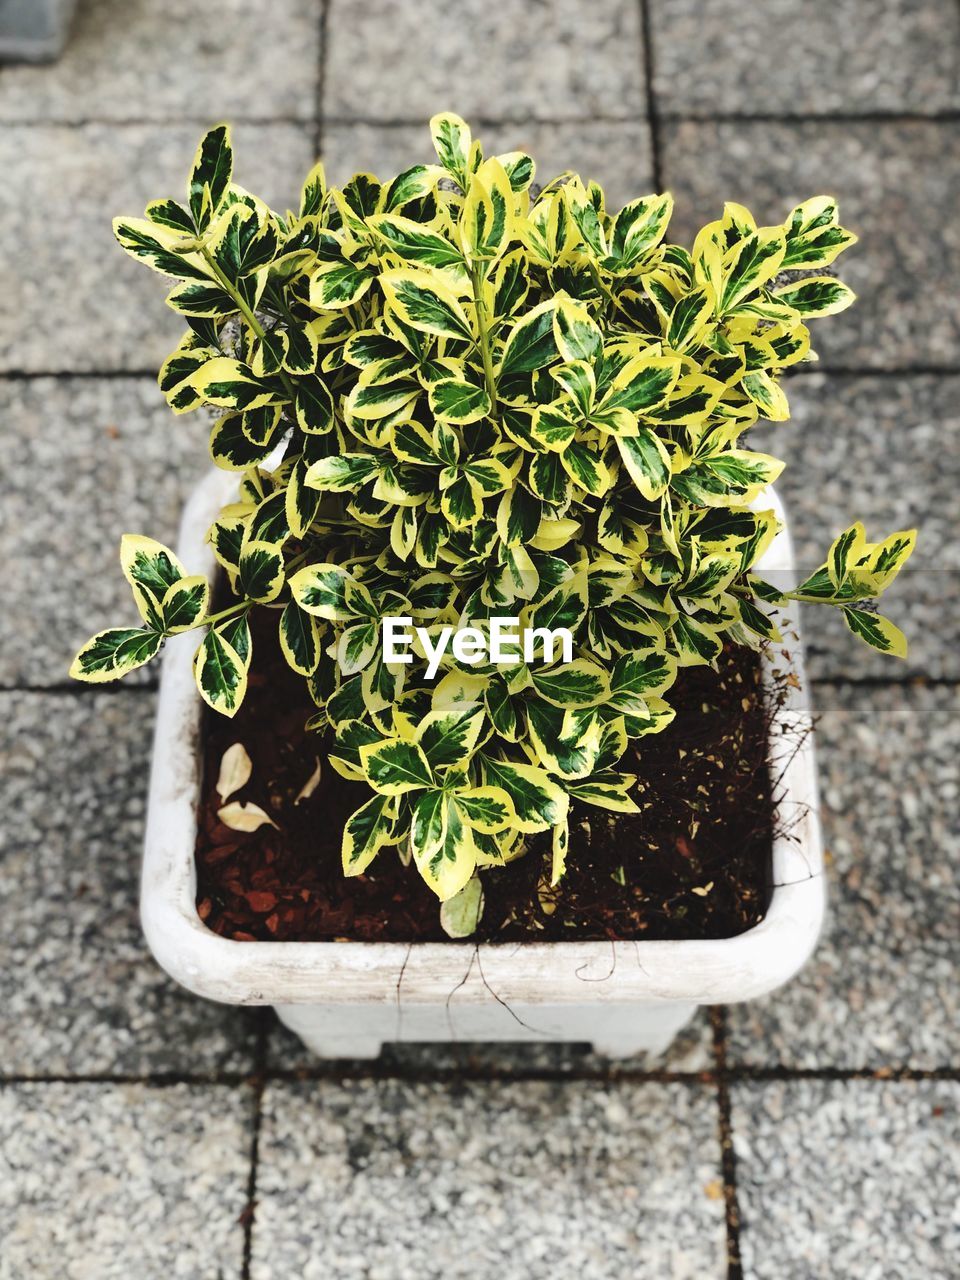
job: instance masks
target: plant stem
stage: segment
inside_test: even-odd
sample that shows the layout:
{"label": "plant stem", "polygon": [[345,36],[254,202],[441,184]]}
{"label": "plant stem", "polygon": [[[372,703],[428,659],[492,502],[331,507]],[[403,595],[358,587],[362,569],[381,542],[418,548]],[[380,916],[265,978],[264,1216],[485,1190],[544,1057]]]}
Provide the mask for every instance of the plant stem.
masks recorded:
{"label": "plant stem", "polygon": [[623,309],[619,301],[608,286],[607,287],[603,281],[596,263],[590,262],[590,268],[591,274],[595,284],[602,296],[617,310],[623,312]]}
{"label": "plant stem", "polygon": [[[248,305],[242,294],[221,269],[205,245],[201,245],[201,254],[213,272],[219,284],[237,304],[239,310],[254,333],[261,340],[266,339],[267,333],[254,312]],[[292,402],[296,400],[296,388],[289,374],[281,368],[278,374]]]}
{"label": "plant stem", "polygon": [[211,626],[237,613],[248,610],[253,607],[253,601],[244,601],[232,605],[216,614],[203,618],[195,626]]}
{"label": "plant stem", "polygon": [[482,294],[482,279],[480,263],[471,265],[471,276],[479,336],[479,343],[483,364],[486,387],[491,404],[491,417],[495,417],[497,404],[496,388],[487,322],[486,306]]}

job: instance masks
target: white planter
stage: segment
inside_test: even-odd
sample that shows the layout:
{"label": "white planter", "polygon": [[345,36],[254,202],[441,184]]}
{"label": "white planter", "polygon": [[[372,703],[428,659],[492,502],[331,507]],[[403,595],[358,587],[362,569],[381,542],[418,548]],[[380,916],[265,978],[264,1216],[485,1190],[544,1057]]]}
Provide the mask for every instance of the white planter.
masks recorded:
{"label": "white planter", "polygon": [[[223,939],[206,928],[197,915],[194,853],[199,786],[198,733],[201,709],[190,666],[197,637],[187,634],[170,640],[164,657],[150,788],[141,905],[144,932],[157,961],[181,984],[201,996],[225,1003],[274,1006],[280,1018],[315,1052],[326,1057],[370,1057],[388,1041],[587,1041],[609,1056],[662,1052],[700,1005],[750,1000],[783,984],[802,967],[815,945],[824,912],[824,884],[812,738],[808,732],[797,750],[795,734],[774,735],[779,823],[791,832],[776,838],[773,850],[773,896],[764,921],[737,937],[721,940],[475,944],[470,943],[248,942]],[[232,476],[215,472],[197,488],[184,513],[178,552],[191,572],[214,572],[213,558],[203,539],[206,528],[236,488]],[[779,716],[800,731],[809,724],[809,709],[797,644],[791,662],[801,679]],[[782,573],[793,569],[789,536],[784,530],[767,553],[762,568]],[[797,630],[792,615],[783,633]],[[768,502],[783,511],[772,492]]]}

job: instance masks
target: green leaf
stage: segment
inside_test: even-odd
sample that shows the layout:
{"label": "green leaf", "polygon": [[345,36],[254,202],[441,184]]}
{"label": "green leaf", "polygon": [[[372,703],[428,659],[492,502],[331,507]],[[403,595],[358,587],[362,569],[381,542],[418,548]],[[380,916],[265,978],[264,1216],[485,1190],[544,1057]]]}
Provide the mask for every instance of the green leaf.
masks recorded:
{"label": "green leaf", "polygon": [[712,314],[715,303],[715,294],[712,286],[705,284],[682,296],[677,302],[671,313],[665,340],[668,347],[676,351],[682,351],[693,342],[702,331]]}
{"label": "green leaf", "polygon": [[495,158],[485,162],[470,176],[466,196],[462,204],[458,226],[459,239],[464,252],[472,263],[491,262],[503,254],[513,237],[514,226],[513,207],[513,191],[507,173]]}
{"label": "green leaf", "polygon": [[470,323],[454,293],[440,278],[421,271],[402,269],[382,272],[379,281],[390,307],[402,320],[417,330],[442,337],[473,340],[473,333]]}
{"label": "green leaf", "polygon": [[432,383],[429,392],[429,401],[431,410],[435,417],[463,425],[475,421],[488,415],[491,409],[490,399],[485,389],[471,382],[455,378],[448,378]]}
{"label": "green leaf", "polygon": [[668,193],[640,198],[626,205],[616,216],[610,234],[609,256],[604,265],[608,270],[620,272],[630,268],[663,238],[672,214],[674,198]]}
{"label": "green leaf", "polygon": [[810,270],[829,265],[843,250],[857,241],[858,237],[838,226],[838,212],[835,200],[828,196],[816,196],[796,207],[785,224],[786,250],[781,266],[783,270]]}
{"label": "green leaf", "polygon": [[484,706],[475,702],[458,702],[450,707],[430,712],[423,721],[417,734],[417,741],[432,770],[464,764],[474,751],[485,720]]}
{"label": "green leaf", "polygon": [[209,272],[199,255],[176,247],[189,242],[179,232],[172,234],[145,220],[121,217],[114,220],[113,231],[122,248],[130,255],[161,274],[172,277],[197,281],[209,281]]}
{"label": "green leaf", "polygon": [[483,757],[483,768],[488,782],[506,792],[512,801],[517,814],[516,828],[524,833],[544,830],[562,820],[566,815],[569,803],[566,791],[552,780],[546,770],[536,766],[505,762]]}
{"label": "green leaf", "polygon": [[516,819],[515,810],[508,794],[500,788],[489,786],[459,788],[453,792],[453,800],[466,824],[485,834],[496,834],[511,825]]}
{"label": "green leaf", "polygon": [[553,322],[558,305],[557,299],[549,299],[531,310],[515,323],[508,333],[501,359],[498,377],[506,378],[540,369],[551,363],[559,355]]}
{"label": "green leaf", "polygon": [[300,217],[305,218],[319,215],[323,207],[326,194],[326,180],[324,167],[322,163],[318,162],[313,167],[304,182],[301,193],[300,210]]}
{"label": "green leaf", "polygon": [[780,270],[786,251],[786,242],[783,231],[779,228],[763,228],[741,240],[724,261],[724,283],[718,302],[719,312],[723,314],[734,307],[751,292],[767,282]]}
{"label": "green leaf", "polygon": [[719,637],[717,628],[707,626],[682,613],[677,618],[670,633],[676,646],[680,666],[704,665],[712,663],[719,655],[722,649],[722,642]]}
{"label": "green leaf", "polygon": [[100,683],[115,680],[150,660],[158,651],[163,640],[162,634],[154,630],[139,628],[115,628],[99,632],[82,647],[73,661],[69,673],[71,678],[90,683]]}
{"label": "green leaf", "polygon": [[596,664],[586,659],[576,659],[569,663],[548,669],[532,668],[531,675],[535,689],[542,698],[557,708],[580,708],[595,705],[606,697],[609,691],[609,682],[605,671]]}
{"label": "green leaf", "polygon": [[847,578],[851,557],[855,560],[865,545],[865,531],[862,523],[857,522],[838,536],[832,544],[828,553],[826,565],[830,580],[837,592],[842,588]]}
{"label": "green leaf", "polygon": [[776,291],[775,296],[780,302],[791,307],[802,315],[811,317],[835,314],[844,310],[855,301],[856,295],[848,286],[833,277],[823,276],[807,278]]}
{"label": "green leaf", "polygon": [[188,383],[199,391],[208,403],[226,408],[238,410],[250,410],[277,402],[278,396],[277,389],[254,376],[250,368],[238,360],[226,357],[216,357],[207,361],[187,379]]}
{"label": "green leaf", "polygon": [[543,509],[541,501],[519,485],[504,491],[496,516],[497,530],[502,542],[508,546],[522,545],[530,542],[536,535],[539,528]]}
{"label": "green leaf", "polygon": [[852,607],[845,607],[842,611],[846,623],[850,631],[876,650],[901,658],[906,658],[908,650],[907,641],[902,631],[886,618],[881,615]]}
{"label": "green leaf", "polygon": [[301,675],[308,676],[313,674],[320,661],[320,637],[318,624],[315,618],[299,608],[295,602],[291,601],[285,607],[280,617],[279,636],[282,651],[289,666]]}
{"label": "green leaf", "polygon": [[468,169],[468,161],[472,139],[470,128],[460,117],[452,113],[440,113],[431,118],[430,127],[433,144],[440,162],[461,187],[465,189]]}
{"label": "green leaf", "polygon": [[240,707],[247,688],[247,676],[246,665],[238,652],[216,629],[210,629],[197,651],[194,670],[197,686],[204,700],[216,711],[232,718]]}
{"label": "green leaf", "polygon": [[176,555],[162,544],[144,535],[125,534],[121,539],[120,560],[123,574],[132,587],[144,588],[160,603],[170,587],[186,577],[186,571]]}
{"label": "green leaf", "polygon": [[382,847],[394,842],[394,825],[391,815],[391,799],[385,795],[375,795],[351,815],[344,827],[342,843],[342,863],[344,874],[350,876],[361,875]]}
{"label": "green leaf", "polygon": [[422,197],[432,190],[441,171],[437,166],[416,164],[403,171],[387,185],[383,207],[389,213],[403,207],[407,204]]}
{"label": "green leaf", "polygon": [[411,219],[394,214],[385,214],[370,219],[368,224],[386,242],[390,250],[405,261],[418,266],[448,272],[452,279],[464,282],[467,278],[467,273],[461,252],[454,244],[437,231]]}
{"label": "green leaf", "polygon": [[361,762],[366,776],[371,786],[381,793],[393,796],[433,786],[433,776],[425,754],[418,745],[398,739],[389,739],[382,742],[362,747],[360,751]]}
{"label": "green leaf", "polygon": [[681,367],[680,361],[674,356],[637,356],[627,361],[617,373],[602,403],[602,409],[622,408],[634,413],[642,413],[662,403],[677,383]]}
{"label": "green leaf", "polygon": [[318,310],[333,309],[345,309],[358,301],[367,293],[374,279],[373,270],[357,267],[352,261],[344,260],[322,265],[312,276],[310,286],[310,305]]}
{"label": "green leaf", "polygon": [[282,554],[272,544],[254,541],[245,543],[241,552],[239,570],[240,587],[245,598],[264,603],[274,600],[279,594],[284,584],[284,563]]}
{"label": "green leaf", "polygon": [[198,230],[204,230],[219,207],[232,176],[233,159],[229,126],[222,124],[210,130],[200,142],[194,160],[188,187],[189,205]]}
{"label": "green leaf", "polygon": [[786,421],[789,417],[789,405],[785,394],[773,376],[765,370],[756,370],[744,376],[741,383],[743,390],[757,406],[762,416],[771,421]]}
{"label": "green leaf", "polygon": [[439,789],[432,788],[416,798],[413,807],[411,825],[411,847],[418,866],[427,863],[438,853],[442,853],[446,839],[447,821],[447,809],[445,793]]}
{"label": "green leaf", "polygon": [[312,464],[306,472],[306,483],[310,488],[340,492],[352,492],[376,476],[379,469],[378,459],[374,455],[346,453],[322,459]]}
{"label": "green leaf", "polygon": [[289,586],[294,600],[307,612],[332,621],[346,622],[356,618],[372,616],[375,612],[373,602],[365,588],[340,566],[330,563],[321,563],[308,566],[300,570],[289,579]]}
{"label": "green leaf", "polygon": [[666,492],[669,485],[671,472],[669,455],[664,445],[650,428],[641,425],[636,436],[617,437],[616,442],[624,466],[643,497],[650,501],[654,501]]}
{"label": "green leaf", "polygon": [[273,445],[272,435],[265,443],[253,444],[244,430],[244,415],[237,413],[229,413],[218,419],[211,430],[209,442],[209,452],[214,463],[223,470],[244,472],[266,459],[272,451]]}
{"label": "green leaf", "polygon": [[639,807],[629,794],[629,789],[635,781],[634,776],[611,771],[596,773],[591,777],[568,784],[568,790],[571,797],[593,806],[617,812],[634,813],[640,812]]}
{"label": "green leaf", "polygon": [[325,434],[333,428],[335,420],[334,404],[330,390],[320,378],[310,377],[297,381],[295,409],[298,424],[303,432],[310,434]]}
{"label": "green leaf", "polygon": [[618,709],[634,713],[637,702],[650,695],[660,695],[674,683],[677,671],[677,661],[668,653],[654,652],[625,654],[617,660],[610,675],[611,705]]}
{"label": "green leaf", "polygon": [[162,598],[161,607],[165,633],[172,634],[188,630],[197,624],[205,615],[208,609],[210,592],[208,580],[202,576],[193,576],[181,579],[170,586]]}

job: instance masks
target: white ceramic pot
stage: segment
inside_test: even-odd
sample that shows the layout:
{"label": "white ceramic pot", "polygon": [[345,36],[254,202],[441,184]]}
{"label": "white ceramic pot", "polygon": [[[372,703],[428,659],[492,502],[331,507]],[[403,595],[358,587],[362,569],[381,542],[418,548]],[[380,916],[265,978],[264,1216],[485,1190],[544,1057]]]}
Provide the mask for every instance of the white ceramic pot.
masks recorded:
{"label": "white ceramic pot", "polygon": [[[663,1052],[700,1005],[750,1000],[777,987],[799,971],[815,945],[824,912],[824,882],[809,708],[796,640],[789,660],[801,683],[778,714],[788,733],[775,732],[773,770],[780,834],[773,845],[773,895],[764,921],[736,937],[719,940],[597,942],[470,943],[252,942],[227,940],[206,929],[196,912],[195,846],[201,758],[198,739],[201,709],[191,670],[196,635],[171,638],[164,654],[150,789],[141,902],[142,922],[148,942],[160,965],[188,990],[219,1002],[249,1005],[269,1004],[310,1049],[324,1057],[372,1057],[389,1041],[559,1041],[592,1043],[597,1051],[613,1056]],[[235,477],[214,472],[196,490],[184,512],[178,553],[191,572],[214,572],[214,560],[203,538],[209,524],[235,490]],[[781,576],[793,570],[789,536],[785,529],[768,550],[761,569]],[[796,617],[786,616],[784,635],[796,632]],[[784,667],[783,646],[777,646],[771,663]],[[783,511],[772,492],[763,501]]]}

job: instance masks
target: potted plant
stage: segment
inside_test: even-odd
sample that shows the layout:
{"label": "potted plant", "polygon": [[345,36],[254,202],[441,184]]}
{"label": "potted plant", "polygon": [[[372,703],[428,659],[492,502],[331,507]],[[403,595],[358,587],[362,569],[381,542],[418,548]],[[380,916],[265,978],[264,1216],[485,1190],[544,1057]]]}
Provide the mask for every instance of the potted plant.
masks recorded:
{"label": "potted plant", "polygon": [[463,120],[445,113],[431,122],[438,164],[414,166],[384,184],[367,173],[329,189],[319,164],[306,179],[298,211],[279,215],[233,182],[228,128],[210,130],[197,151],[185,205],[166,198],[114,226],[126,251],[177,282],[167,300],[189,325],[158,379],[175,414],[213,407],[210,453],[218,467],[184,514],[179,556],[146,536],[125,535],[120,554],[141,623],[99,633],[78,652],[71,674],[92,683],[116,679],[166,649],[158,718],[142,898],[145,933],[160,963],[189,988],[218,1000],[269,1004],[321,1054],[374,1054],[385,1039],[570,1039],[619,1053],[662,1049],[699,1003],[750,998],[787,979],[815,943],[824,904],[813,765],[793,610],[803,601],[840,609],[852,631],[877,649],[902,656],[905,639],[872,605],[912,551],[912,530],[872,544],[856,523],[834,540],[823,566],[797,585],[774,483],[783,463],[741,445],[756,418],[788,418],[779,373],[811,355],[808,321],[847,307],[852,292],[824,269],[852,242],[829,196],[805,201],[780,226],[758,227],[745,207],[729,203],[688,250],[665,242],[672,197],[656,194],[607,212],[601,187],[568,173],[536,191],[533,160],[520,152],[486,158]]}

